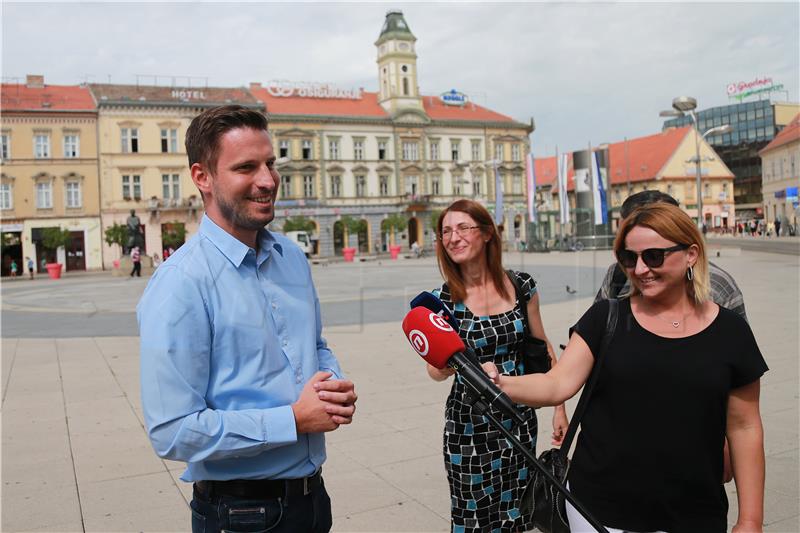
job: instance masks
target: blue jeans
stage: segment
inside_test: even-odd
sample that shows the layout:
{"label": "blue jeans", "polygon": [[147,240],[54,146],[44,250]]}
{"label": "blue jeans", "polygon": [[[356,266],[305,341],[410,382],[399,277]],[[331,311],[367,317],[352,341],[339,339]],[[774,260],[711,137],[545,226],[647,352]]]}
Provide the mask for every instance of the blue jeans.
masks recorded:
{"label": "blue jeans", "polygon": [[248,532],[295,533],[301,532],[318,533],[328,533],[332,526],[331,503],[323,482],[308,495],[266,499],[246,499],[224,495],[215,495],[205,498],[195,490],[191,504],[192,526],[192,533],[217,533],[221,531],[235,533]]}

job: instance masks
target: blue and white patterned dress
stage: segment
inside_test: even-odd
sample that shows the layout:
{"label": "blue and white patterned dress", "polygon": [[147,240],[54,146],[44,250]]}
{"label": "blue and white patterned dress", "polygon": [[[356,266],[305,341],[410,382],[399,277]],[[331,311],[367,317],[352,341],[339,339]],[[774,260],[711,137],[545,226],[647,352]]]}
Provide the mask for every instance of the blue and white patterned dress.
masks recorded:
{"label": "blue and white patterned dress", "polygon": [[[519,507],[521,498],[527,485],[529,468],[524,457],[513,449],[510,443],[481,416],[473,414],[472,408],[463,398],[466,386],[456,377],[446,403],[443,445],[445,463],[451,495],[451,530],[456,533],[512,532],[533,529],[533,524],[520,514]],[[459,322],[459,334],[466,344],[474,350],[481,362],[494,362],[503,375],[520,375],[525,373],[518,355],[524,335],[523,315],[518,301],[512,310],[497,315],[476,316],[462,303],[453,303],[446,283],[439,289],[433,291],[453,313]],[[518,406],[526,422],[514,430],[514,434],[526,446],[535,452],[537,429],[537,420],[533,408]],[[536,291],[535,282],[528,273],[515,272],[523,293],[529,299]],[[503,423],[510,428],[511,421],[504,418]]]}

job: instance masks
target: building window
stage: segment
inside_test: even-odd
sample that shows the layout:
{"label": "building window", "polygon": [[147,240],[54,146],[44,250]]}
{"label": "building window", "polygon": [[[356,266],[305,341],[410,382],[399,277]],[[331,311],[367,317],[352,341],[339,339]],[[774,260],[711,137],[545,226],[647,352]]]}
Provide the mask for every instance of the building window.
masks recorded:
{"label": "building window", "polygon": [[711,196],[710,184],[706,183],[703,188],[703,198],[710,198]]}
{"label": "building window", "polygon": [[440,149],[439,141],[430,141],[430,160],[434,161],[438,161],[440,158],[440,152],[439,147]]}
{"label": "building window", "polygon": [[512,194],[518,195],[522,194],[522,181],[521,174],[517,173],[512,175]]}
{"label": "building window", "polygon": [[452,161],[459,161],[460,157],[460,140],[455,139],[451,139],[450,144],[451,142],[451,151]]}
{"label": "building window", "polygon": [[0,186],[0,209],[5,210],[9,210],[13,209],[13,186],[9,183],[2,183]]}
{"label": "building window", "polygon": [[53,207],[52,202],[52,182],[48,181],[46,182],[38,182],[36,185],[36,207],[40,209],[48,209]]}
{"label": "building window", "polygon": [[34,154],[35,158],[50,158],[50,136],[47,134],[36,134],[34,137]]}
{"label": "building window", "polygon": [[339,139],[330,139],[329,142],[329,160],[339,160]]}
{"label": "building window", "polygon": [[417,196],[419,189],[418,180],[418,176],[406,176],[406,194],[413,196]]}
{"label": "building window", "polygon": [[520,151],[520,145],[518,144],[513,144],[512,147],[512,160],[516,162],[521,160]]}
{"label": "building window", "polygon": [[314,176],[310,175],[304,175],[303,180],[304,196],[308,198],[314,197]]}
{"label": "building window", "polygon": [[453,181],[453,195],[456,196],[461,196],[462,194],[462,182],[460,178],[454,178]]}
{"label": "building window", "polygon": [[472,160],[475,161],[480,161],[481,159],[480,141],[473,141],[471,145],[471,152]]}
{"label": "building window", "polygon": [[389,192],[389,177],[384,175],[379,177],[379,186],[380,196],[388,196]]}
{"label": "building window", "polygon": [[354,141],[354,160],[364,160],[364,144],[362,140]]}
{"label": "building window", "polygon": [[66,208],[78,208],[82,207],[82,203],[81,182],[66,182]]}
{"label": "building window", "polygon": [[122,187],[123,199],[130,200],[132,197],[136,200],[141,200],[141,180],[139,175],[122,175]]}
{"label": "building window", "polygon": [[440,193],[440,177],[438,176],[433,176],[431,179],[431,194],[434,195],[439,195]]}
{"label": "building window", "polygon": [[176,153],[178,150],[178,134],[177,129],[161,129],[161,153]]}
{"label": "building window", "polygon": [[419,159],[418,150],[418,143],[411,141],[404,141],[403,144],[403,160],[410,161],[415,161]]}
{"label": "building window", "polygon": [[408,80],[409,79],[404,77],[402,80],[403,90],[403,95],[407,96],[409,93],[409,89]]}
{"label": "building window", "polygon": [[121,128],[121,147],[122,153],[138,153],[139,143],[138,132],[138,128]]}
{"label": "building window", "polygon": [[292,196],[291,177],[287,175],[282,177],[281,182],[281,198],[288,198]]}
{"label": "building window", "polygon": [[503,161],[504,159],[504,147],[502,143],[496,143],[495,146],[495,159],[499,161]]}
{"label": "building window", "polygon": [[331,192],[330,196],[336,198],[341,197],[341,176],[331,176],[331,184],[330,186]]}
{"label": "building window", "polygon": [[381,160],[386,160],[387,158],[387,145],[386,141],[379,141],[378,144],[378,159]]}
{"label": "building window", "polygon": [[475,176],[473,183],[473,193],[476,197],[477,196],[481,195],[481,183],[480,178],[476,177]]}
{"label": "building window", "polygon": [[171,174],[162,174],[162,197],[165,199],[172,199],[176,200],[180,198],[180,176],[176,173]]}
{"label": "building window", "polygon": [[310,160],[312,157],[312,142],[309,140],[303,140],[302,145],[302,160]]}
{"label": "building window", "polygon": [[671,196],[674,196],[673,189],[673,185],[671,184],[667,184],[667,194]]}
{"label": "building window", "polygon": [[279,157],[282,158],[288,158],[289,156],[289,140],[281,140],[279,144]]}
{"label": "building window", "polygon": [[10,135],[6,134],[2,134],[0,137],[0,160],[7,160],[11,159],[10,140]]}
{"label": "building window", "polygon": [[722,186],[722,200],[728,200],[728,183],[723,183]]}
{"label": "building window", "polygon": [[79,136],[75,134],[69,134],[64,136],[63,142],[63,146],[64,158],[76,158],[80,157],[80,147]]}
{"label": "building window", "polygon": [[358,197],[362,197],[366,196],[366,177],[362,175],[355,176],[356,196]]}

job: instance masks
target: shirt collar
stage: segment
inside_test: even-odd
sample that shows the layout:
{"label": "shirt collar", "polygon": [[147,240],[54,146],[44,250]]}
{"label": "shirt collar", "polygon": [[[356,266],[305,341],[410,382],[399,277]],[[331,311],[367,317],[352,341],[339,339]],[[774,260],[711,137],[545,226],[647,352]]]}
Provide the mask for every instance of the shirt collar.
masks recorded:
{"label": "shirt collar", "polygon": [[[204,213],[199,228],[199,233],[205,236],[219,249],[226,258],[238,268],[241,264],[251,248],[230,234],[219,226]],[[258,231],[257,238],[259,245],[259,256],[263,255],[268,256],[273,248],[283,257],[282,246],[278,243],[270,231],[263,229]]]}

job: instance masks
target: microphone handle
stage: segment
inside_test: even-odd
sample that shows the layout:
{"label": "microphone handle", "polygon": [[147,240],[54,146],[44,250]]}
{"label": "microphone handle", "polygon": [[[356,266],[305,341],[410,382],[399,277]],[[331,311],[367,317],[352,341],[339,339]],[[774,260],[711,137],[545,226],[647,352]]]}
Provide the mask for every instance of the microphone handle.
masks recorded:
{"label": "microphone handle", "polygon": [[508,417],[517,425],[522,425],[525,421],[516,408],[511,399],[494,384],[485,372],[478,366],[471,364],[470,358],[462,352],[453,355],[448,362],[448,366],[454,369],[461,376],[463,381],[483,402],[500,411]]}

